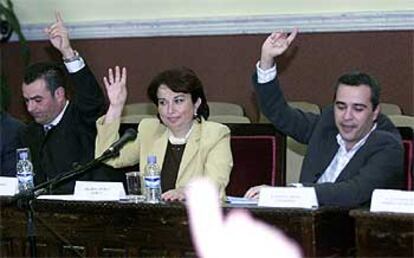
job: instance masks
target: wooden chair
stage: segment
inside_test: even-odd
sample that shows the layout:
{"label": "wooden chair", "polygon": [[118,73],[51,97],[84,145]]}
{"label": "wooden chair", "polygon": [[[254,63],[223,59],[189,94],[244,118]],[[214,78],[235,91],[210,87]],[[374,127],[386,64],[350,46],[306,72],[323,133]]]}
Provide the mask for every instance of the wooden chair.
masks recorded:
{"label": "wooden chair", "polygon": [[284,135],[280,133],[270,124],[227,124],[231,131],[231,144],[234,164],[229,183],[226,189],[226,194],[232,196],[243,196],[246,191],[252,186],[265,184],[273,186],[280,186],[285,185],[285,150],[286,139]]}

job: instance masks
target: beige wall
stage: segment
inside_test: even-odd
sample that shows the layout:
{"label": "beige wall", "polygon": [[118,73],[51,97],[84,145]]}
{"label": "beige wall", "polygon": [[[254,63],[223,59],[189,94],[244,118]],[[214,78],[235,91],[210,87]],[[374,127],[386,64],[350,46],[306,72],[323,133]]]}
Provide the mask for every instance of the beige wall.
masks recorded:
{"label": "beige wall", "polygon": [[118,21],[133,20],[186,18],[203,17],[224,17],[263,15],[292,14],[338,13],[380,11],[407,11],[414,10],[414,1],[410,0],[309,0],[260,0],[256,1],[248,0],[171,0],[12,0],[14,4],[16,13],[22,24],[34,24],[49,23],[53,18],[53,14],[55,10],[60,10],[64,15],[66,22],[72,23],[101,21]]}

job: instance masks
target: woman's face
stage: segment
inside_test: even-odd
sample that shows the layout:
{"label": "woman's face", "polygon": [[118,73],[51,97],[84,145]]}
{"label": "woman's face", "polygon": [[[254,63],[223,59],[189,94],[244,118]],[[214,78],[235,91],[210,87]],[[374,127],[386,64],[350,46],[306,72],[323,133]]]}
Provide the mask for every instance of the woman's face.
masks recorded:
{"label": "woman's face", "polygon": [[198,99],[194,104],[191,98],[191,94],[187,93],[178,92],[174,92],[164,84],[161,84],[157,91],[158,105],[158,111],[161,119],[164,124],[171,130],[175,137],[184,137],[188,131],[191,127],[196,111],[201,103],[201,99]]}

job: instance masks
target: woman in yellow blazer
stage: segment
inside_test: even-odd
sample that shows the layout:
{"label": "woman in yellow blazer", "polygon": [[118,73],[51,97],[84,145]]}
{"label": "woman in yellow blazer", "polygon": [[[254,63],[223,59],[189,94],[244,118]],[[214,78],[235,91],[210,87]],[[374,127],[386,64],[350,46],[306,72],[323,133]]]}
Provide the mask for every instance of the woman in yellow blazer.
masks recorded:
{"label": "woman in yellow blazer", "polygon": [[[158,162],[162,168],[161,171],[162,199],[169,201],[185,199],[184,188],[190,180],[196,177],[206,177],[213,181],[218,188],[223,198],[233,164],[230,143],[230,131],[228,127],[218,123],[206,121],[209,114],[209,110],[201,82],[193,71],[187,68],[180,68],[165,71],[157,75],[150,84],[147,91],[148,96],[158,108],[158,118],[148,118],[141,120],[138,129],[138,135],[135,141],[129,142],[121,149],[118,157],[110,159],[106,163],[114,167],[125,167],[140,163],[140,170],[144,171],[148,155],[156,155]],[[109,68],[108,77],[103,78],[110,102],[107,114],[97,120],[97,133],[95,156],[99,156],[114,142],[120,138],[118,132],[122,112],[127,96],[126,84],[127,72],[125,68],[115,67],[115,71]]]}

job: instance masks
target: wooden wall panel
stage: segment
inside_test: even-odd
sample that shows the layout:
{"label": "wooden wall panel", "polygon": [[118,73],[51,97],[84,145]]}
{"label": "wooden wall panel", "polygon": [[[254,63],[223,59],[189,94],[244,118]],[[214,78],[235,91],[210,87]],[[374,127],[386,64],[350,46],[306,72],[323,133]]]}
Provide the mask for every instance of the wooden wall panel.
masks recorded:
{"label": "wooden wall panel", "polygon": [[[72,44],[85,58],[98,78],[102,78],[108,67],[116,65],[126,66],[129,72],[128,76],[129,102],[146,101],[146,88],[151,78],[160,71],[177,66],[186,66],[195,70],[204,84],[209,101],[225,101],[241,104],[245,109],[249,117],[254,121],[258,118],[258,109],[255,96],[250,80],[255,64],[259,57],[261,44],[267,35],[238,35],[236,36],[202,36],[180,37],[131,38],[90,40],[74,40]],[[340,74],[353,70],[360,70],[374,75],[380,82],[383,88],[382,101],[400,104],[405,114],[414,115],[414,64],[414,51],[413,46],[414,34],[411,30],[391,32],[314,33],[301,34],[297,37],[289,52],[278,60],[278,69],[287,100],[306,100],[323,106],[331,102],[333,94],[332,87]],[[17,43],[1,44],[1,71],[7,74],[13,95],[10,112],[23,119],[29,117],[25,113],[20,91],[22,76],[22,66]],[[32,53],[32,61],[60,60],[60,56],[50,47],[47,41],[30,42]]]}

